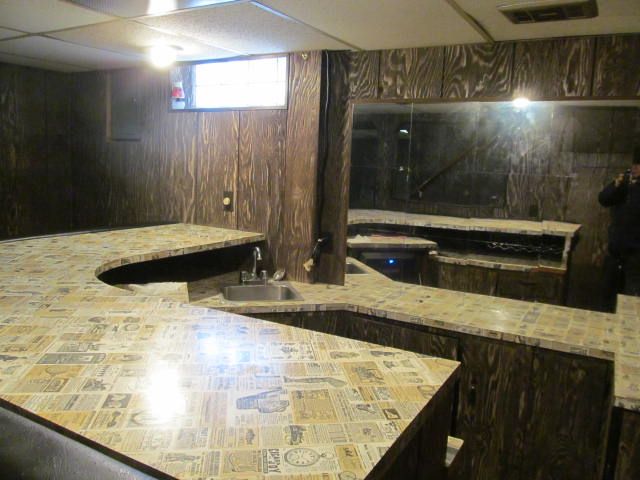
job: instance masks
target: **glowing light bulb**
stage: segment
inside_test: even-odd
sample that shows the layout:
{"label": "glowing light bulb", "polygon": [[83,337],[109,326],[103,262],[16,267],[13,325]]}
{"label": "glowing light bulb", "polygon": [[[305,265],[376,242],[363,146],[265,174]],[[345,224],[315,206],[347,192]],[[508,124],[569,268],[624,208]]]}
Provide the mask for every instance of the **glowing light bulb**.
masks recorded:
{"label": "glowing light bulb", "polygon": [[178,49],[176,47],[163,45],[159,45],[149,48],[149,60],[152,65],[157,68],[166,68],[171,65],[176,61],[177,51]]}
{"label": "glowing light bulb", "polygon": [[512,101],[513,106],[517,109],[523,109],[527,107],[529,105],[530,101],[528,98],[524,97],[518,97]]}

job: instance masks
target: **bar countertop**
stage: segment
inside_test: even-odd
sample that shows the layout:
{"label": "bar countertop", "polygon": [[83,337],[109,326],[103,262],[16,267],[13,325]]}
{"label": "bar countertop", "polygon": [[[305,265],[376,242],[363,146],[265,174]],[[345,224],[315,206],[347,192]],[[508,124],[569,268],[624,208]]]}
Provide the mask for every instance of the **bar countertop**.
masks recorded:
{"label": "bar countertop", "polygon": [[640,412],[640,298],[619,296],[619,312],[613,314],[448,290],[396,282],[354,259],[348,259],[368,273],[345,275],[345,286],[290,282],[305,300],[281,302],[229,302],[216,293],[216,279],[207,280],[189,287],[189,296],[193,298],[192,303],[246,314],[273,312],[326,310],[345,310],[435,328],[546,348],[557,351],[614,361],[614,406]]}
{"label": "bar countertop", "polygon": [[265,238],[260,234],[181,224],[16,241],[0,244],[0,403],[41,419],[45,423],[101,449],[118,453],[140,469],[182,478],[296,478],[315,479],[362,478],[398,455],[401,443],[413,434],[438,391],[455,380],[459,363],[254,319],[141,292],[133,292],[103,284],[95,275],[120,265],[255,242]]}

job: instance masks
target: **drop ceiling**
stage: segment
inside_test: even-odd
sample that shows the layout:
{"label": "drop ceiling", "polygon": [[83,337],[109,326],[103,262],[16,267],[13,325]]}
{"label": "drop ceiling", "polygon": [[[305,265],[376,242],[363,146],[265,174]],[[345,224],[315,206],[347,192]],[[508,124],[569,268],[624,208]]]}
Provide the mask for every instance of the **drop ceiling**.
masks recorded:
{"label": "drop ceiling", "polygon": [[640,32],[640,0],[598,0],[599,16],[593,19],[514,26],[495,8],[506,3],[523,3],[528,0],[199,0],[0,0],[0,61],[62,71],[79,71],[127,67],[143,64],[146,49],[152,45],[167,44],[181,47],[180,60],[213,59],[247,55],[321,49],[338,50],[367,50],[484,42],[487,38],[506,40],[599,34]]}

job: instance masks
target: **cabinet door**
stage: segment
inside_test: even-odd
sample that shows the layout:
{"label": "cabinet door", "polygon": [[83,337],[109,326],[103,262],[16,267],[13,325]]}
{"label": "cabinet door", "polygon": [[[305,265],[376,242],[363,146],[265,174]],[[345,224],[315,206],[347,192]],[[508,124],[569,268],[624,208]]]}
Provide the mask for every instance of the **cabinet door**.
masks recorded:
{"label": "cabinet door", "polygon": [[488,295],[496,295],[496,287],[498,275],[498,271],[493,269],[464,265],[460,265],[444,263],[439,263],[437,268],[438,270],[437,287],[451,290]]}
{"label": "cabinet door", "polygon": [[612,368],[610,362],[540,349],[536,349],[533,361],[531,385],[532,396],[526,431],[526,442],[522,478],[529,480],[557,479],[568,480],[593,480],[601,478],[605,450],[607,425],[611,402]]}
{"label": "cabinet door", "polygon": [[457,360],[458,356],[458,339],[449,336],[436,334],[410,328],[396,328],[394,331],[393,346],[405,350],[432,356],[450,359]]}
{"label": "cabinet door", "polygon": [[625,410],[622,414],[622,418],[619,443],[617,450],[617,459],[615,471],[615,480],[631,480],[640,478],[640,413]]}
{"label": "cabinet door", "polygon": [[523,431],[527,390],[532,359],[532,348],[525,346],[475,337],[466,336],[460,340],[460,358],[462,365],[457,416],[454,435],[465,440],[465,454],[460,470],[465,473],[461,478],[481,480],[496,480],[519,479],[524,439]]}

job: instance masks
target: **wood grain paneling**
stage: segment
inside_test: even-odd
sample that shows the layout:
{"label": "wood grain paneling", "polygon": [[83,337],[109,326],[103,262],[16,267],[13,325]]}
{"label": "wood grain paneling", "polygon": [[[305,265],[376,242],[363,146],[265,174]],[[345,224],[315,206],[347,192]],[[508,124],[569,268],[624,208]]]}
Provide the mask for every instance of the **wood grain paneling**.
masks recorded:
{"label": "wood grain paneling", "polygon": [[403,328],[396,325],[393,330],[393,346],[401,349],[432,356],[457,360],[459,350],[458,345],[459,343],[456,337],[436,334],[411,328]]}
{"label": "wood grain paneling", "polygon": [[524,96],[530,99],[589,96],[591,92],[591,83],[595,42],[593,37],[581,37],[517,42],[515,48],[513,79],[512,90],[515,96]]}
{"label": "wood grain paneling", "polygon": [[494,43],[492,44],[462,45],[445,47],[444,62],[443,97],[460,99],[484,97],[509,97],[511,92],[511,79],[514,43]]}
{"label": "wood grain paneling", "polygon": [[346,261],[347,215],[348,211],[344,207],[349,197],[349,182],[351,166],[350,159],[351,155],[352,105],[349,99],[349,72],[352,53],[340,52],[330,52],[327,57],[329,64],[329,96],[327,124],[322,131],[321,138],[324,167],[319,173],[319,178],[322,189],[321,216],[321,234],[331,234],[332,241],[330,247],[321,253],[316,280],[324,283],[343,284]]}
{"label": "wood grain paneling", "polygon": [[0,64],[0,209],[0,238],[34,235],[64,231],[69,229],[71,224],[71,184],[70,155],[68,141],[68,118],[69,96],[61,93],[65,91],[64,74],[4,64]]}
{"label": "wood grain paneling", "polygon": [[[605,451],[606,431],[611,404],[612,367],[609,362],[544,350],[538,348],[533,359],[530,415],[526,430],[526,441],[523,468],[523,478],[535,480],[558,478],[569,480],[601,479]],[[544,422],[536,422],[541,417]]]}
{"label": "wood grain paneling", "polygon": [[241,230],[260,232],[265,232],[267,236],[267,249],[265,261],[272,271],[276,268],[282,268],[286,259],[278,256],[282,249],[283,234],[282,221],[282,205],[285,179],[284,166],[286,123],[286,110],[263,110],[261,111],[244,111],[240,113],[240,132],[238,169],[237,228]]}
{"label": "wood grain paneling", "polygon": [[302,264],[310,257],[316,240],[318,219],[317,205],[318,145],[319,134],[321,71],[321,52],[292,53],[289,58],[289,101],[287,115],[287,128],[285,180],[285,192],[283,202],[283,221],[282,225],[283,251],[275,255],[284,261],[288,277],[293,280],[309,282],[313,280],[313,273],[305,271]]}
{"label": "wood grain paneling", "polygon": [[373,99],[378,98],[378,87],[380,56],[380,51],[362,51],[360,52],[351,52],[347,54],[350,60],[349,65],[349,75],[348,82],[350,86],[350,97],[356,99]]}
{"label": "wood grain paneling", "polygon": [[621,35],[597,37],[596,56],[593,84],[593,95],[605,97],[619,97],[640,96],[640,63],[638,59],[640,55],[640,34],[633,35]]}
{"label": "wood grain paneling", "polygon": [[[198,190],[197,194],[196,223],[231,228],[236,228],[237,196],[236,191],[238,174],[239,142],[239,112],[205,112],[198,114],[198,147],[197,160]],[[234,192],[234,201],[232,205],[233,210],[225,210],[223,204],[224,192]]]}
{"label": "wood grain paneling", "polygon": [[435,276],[434,286],[441,288],[473,293],[478,293],[488,295],[495,295],[497,285],[498,271],[493,269],[444,263],[435,261],[429,261],[427,268],[430,272],[428,276],[432,278]]}
{"label": "wood grain paneling", "polygon": [[632,480],[640,478],[640,412],[623,411],[622,418],[620,436],[615,473],[615,480]]}
{"label": "wood grain paneling", "polygon": [[[522,408],[526,401],[533,352],[531,347],[500,342],[465,335],[460,344],[461,351],[460,360],[463,364],[460,386],[456,425],[454,435],[464,440],[467,453],[460,471],[465,472],[464,478],[482,480],[532,478],[527,476],[520,477],[523,446],[526,439],[522,428],[525,412]],[[535,417],[540,420],[545,417]]]}
{"label": "wood grain paneling", "polygon": [[419,48],[388,50],[381,51],[380,56],[379,85],[381,89],[380,98],[387,99],[416,99],[437,98],[441,97],[443,68],[444,48],[440,47]]}

